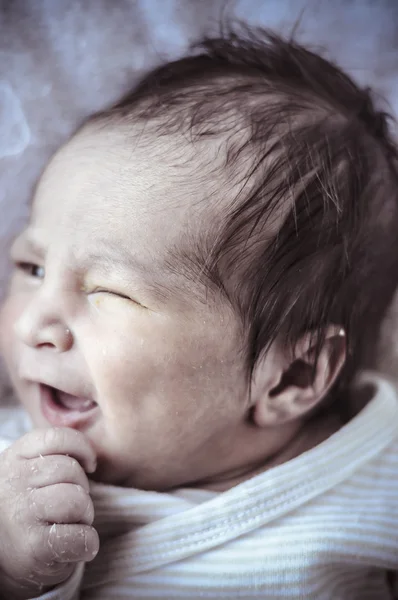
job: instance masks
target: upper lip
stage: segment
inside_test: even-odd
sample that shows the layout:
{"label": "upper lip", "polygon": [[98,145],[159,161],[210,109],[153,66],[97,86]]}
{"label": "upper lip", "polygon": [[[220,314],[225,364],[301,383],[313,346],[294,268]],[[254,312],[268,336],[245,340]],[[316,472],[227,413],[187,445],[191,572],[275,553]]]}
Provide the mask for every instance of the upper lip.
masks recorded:
{"label": "upper lip", "polygon": [[90,400],[95,402],[96,401],[93,395],[82,390],[82,388],[78,389],[70,385],[62,385],[64,384],[59,385],[58,383],[40,380],[41,381],[30,379],[32,378],[25,378],[33,383],[44,386],[48,387],[57,392],[60,392],[79,398]]}
{"label": "upper lip", "polygon": [[17,370],[18,379],[27,383],[46,386],[60,392],[79,398],[97,401],[95,388],[79,369],[71,365],[55,362],[45,361],[41,356],[41,360],[37,360],[37,357],[26,355],[22,351]]}

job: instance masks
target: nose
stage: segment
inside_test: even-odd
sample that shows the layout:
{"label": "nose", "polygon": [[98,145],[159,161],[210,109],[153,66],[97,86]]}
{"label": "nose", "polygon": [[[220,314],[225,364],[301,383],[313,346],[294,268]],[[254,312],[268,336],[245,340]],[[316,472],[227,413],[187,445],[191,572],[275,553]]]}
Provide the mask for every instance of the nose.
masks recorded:
{"label": "nose", "polygon": [[73,336],[66,324],[56,311],[46,304],[33,302],[25,308],[14,326],[15,332],[21,341],[28,346],[36,348],[45,347],[50,348],[58,352],[64,352],[70,349],[73,344]]}

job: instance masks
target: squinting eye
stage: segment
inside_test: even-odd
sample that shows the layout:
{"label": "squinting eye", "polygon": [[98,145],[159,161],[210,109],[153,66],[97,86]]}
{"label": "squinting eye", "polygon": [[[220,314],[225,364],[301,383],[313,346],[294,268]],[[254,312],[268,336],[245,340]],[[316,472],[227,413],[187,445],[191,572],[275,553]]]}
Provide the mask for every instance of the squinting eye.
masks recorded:
{"label": "squinting eye", "polygon": [[108,289],[100,288],[96,288],[89,292],[88,293],[89,295],[94,294],[92,295],[99,294],[104,294],[110,297],[112,297],[123,300],[127,300],[128,302],[138,306],[141,306],[143,308],[147,308],[146,306],[132,297],[122,293],[122,292],[113,291]]}
{"label": "squinting eye", "polygon": [[109,295],[117,297],[128,300],[131,300],[131,298],[121,293],[112,291],[111,290],[101,289],[96,289],[91,293],[109,294]]}
{"label": "squinting eye", "polygon": [[44,267],[37,265],[33,263],[25,262],[17,262],[16,264],[16,268],[22,271],[26,274],[32,277],[40,279],[43,279],[45,275],[45,271]]}

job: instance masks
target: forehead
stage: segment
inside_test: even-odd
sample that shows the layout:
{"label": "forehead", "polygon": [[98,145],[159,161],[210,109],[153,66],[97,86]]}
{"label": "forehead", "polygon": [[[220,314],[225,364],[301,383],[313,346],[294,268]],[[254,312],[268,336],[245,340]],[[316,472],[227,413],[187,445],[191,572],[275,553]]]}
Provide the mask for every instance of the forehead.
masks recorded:
{"label": "forehead", "polygon": [[190,207],[193,193],[187,193],[190,181],[189,162],[183,159],[193,149],[187,146],[183,154],[168,138],[156,142],[140,136],[140,131],[124,131],[120,128],[95,129],[87,128],[75,136],[56,154],[47,167],[40,181],[35,195],[33,209],[35,215],[41,215],[42,208],[67,212],[78,211],[83,212],[88,204],[100,204],[109,212],[123,208],[125,214],[137,217],[138,212],[152,216],[160,210],[164,212],[168,210],[181,212]]}
{"label": "forehead", "polygon": [[[219,148],[210,144],[199,146],[179,137],[148,135],[142,126],[134,128],[88,127],[77,135],[56,154],[46,169],[38,185],[34,199],[30,229],[45,247],[52,247],[61,256],[68,249],[94,253],[102,242],[110,242],[124,254],[129,253],[145,267],[157,263],[161,269],[170,256],[187,257],[192,266],[190,252],[198,250],[199,240],[214,236],[221,225],[221,212],[216,197],[221,185],[215,173],[222,172]],[[174,262],[173,269],[184,268]]]}
{"label": "forehead", "polygon": [[[141,238],[141,243],[150,234],[152,245],[158,240],[168,238],[170,242],[179,235],[189,222],[197,220],[198,213],[203,215],[205,206],[203,186],[195,184],[194,169],[194,148],[187,143],[182,149],[182,140],[177,144],[166,138],[152,139],[143,136],[140,130],[108,128],[96,130],[88,128],[77,135],[58,152],[47,167],[38,185],[33,203],[32,220],[54,226],[59,230],[62,224],[77,231],[91,229],[114,237],[123,236],[128,233]],[[164,227],[168,222],[173,227]]]}

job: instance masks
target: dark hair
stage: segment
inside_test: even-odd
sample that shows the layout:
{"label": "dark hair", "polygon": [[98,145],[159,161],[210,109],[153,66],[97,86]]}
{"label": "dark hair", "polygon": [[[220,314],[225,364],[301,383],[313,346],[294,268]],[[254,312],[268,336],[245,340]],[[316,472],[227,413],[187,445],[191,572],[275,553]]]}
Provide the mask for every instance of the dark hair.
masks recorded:
{"label": "dark hair", "polygon": [[[369,365],[381,322],[398,283],[398,182],[397,151],[388,128],[388,114],[376,110],[369,89],[361,89],[335,65],[290,39],[286,40],[268,31],[241,26],[194,46],[190,55],[160,67],[145,75],[132,91],[108,111],[97,116],[97,120],[143,119],[156,124],[159,135],[188,130],[194,140],[230,133],[225,150],[225,168],[240,173],[241,190],[231,206],[221,233],[201,261],[208,276],[223,292],[241,316],[247,337],[247,356],[249,372],[276,337],[293,346],[305,331],[313,333],[317,354],[322,345],[328,324],[340,325],[347,333],[348,357],[341,379],[346,385],[358,367]],[[270,222],[279,224],[271,236]]]}

